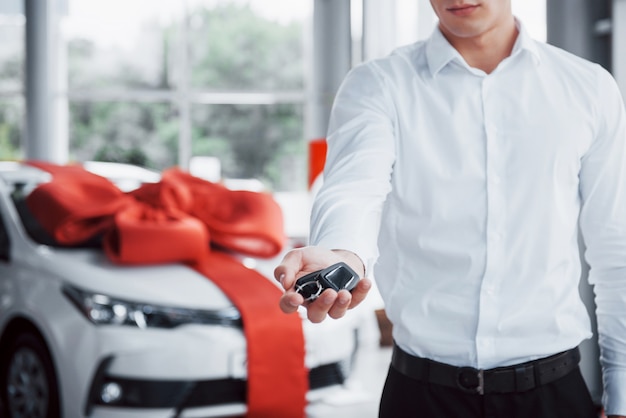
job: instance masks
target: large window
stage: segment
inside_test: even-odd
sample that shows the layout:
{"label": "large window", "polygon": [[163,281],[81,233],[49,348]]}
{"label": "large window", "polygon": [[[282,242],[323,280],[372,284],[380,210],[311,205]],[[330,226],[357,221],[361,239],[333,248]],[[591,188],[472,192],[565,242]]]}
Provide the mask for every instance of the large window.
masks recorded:
{"label": "large window", "polygon": [[[63,114],[54,120],[67,127],[64,137],[69,136],[70,159],[74,161],[99,160],[130,162],[156,169],[172,166],[195,167],[205,164],[201,171],[228,178],[255,178],[272,191],[306,190],[307,166],[305,122],[307,82],[304,75],[310,75],[311,33],[314,0],[185,0],[47,0],[59,10],[61,48],[53,49],[58,58],[60,82],[53,88],[54,98],[68,99],[69,118]],[[25,35],[24,0],[3,0],[0,6],[0,159],[17,159],[23,156],[25,103],[24,94]],[[396,0],[388,4],[373,0],[349,0],[353,10],[354,62],[388,52],[393,48],[428,35],[436,22],[428,0]],[[545,0],[513,0],[514,10],[535,37],[545,39]],[[366,46],[360,38],[367,31],[363,25],[374,25]],[[370,19],[363,19],[364,1],[370,6]]]}
{"label": "large window", "polygon": [[22,130],[24,115],[23,76],[25,48],[24,31],[24,20],[23,11],[17,2],[11,4],[7,3],[4,8],[0,8],[0,132],[0,159],[4,160],[21,158],[21,148]]}
{"label": "large window", "polygon": [[302,2],[274,1],[270,9],[265,1],[215,0],[199,0],[183,2],[167,0],[69,0],[68,14],[62,23],[67,46],[68,92],[70,115],[70,158],[77,160],[100,160],[130,162],[157,169],[178,165],[187,166],[194,157],[210,157],[218,161],[222,177],[258,179],[270,190],[301,190],[306,188],[306,151],[304,133],[304,29],[311,14],[312,1],[308,8]]}

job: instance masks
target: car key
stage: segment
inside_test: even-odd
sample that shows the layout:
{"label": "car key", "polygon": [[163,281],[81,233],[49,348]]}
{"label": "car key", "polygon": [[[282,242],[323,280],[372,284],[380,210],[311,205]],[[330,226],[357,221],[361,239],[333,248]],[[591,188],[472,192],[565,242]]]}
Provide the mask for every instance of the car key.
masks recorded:
{"label": "car key", "polygon": [[339,262],[328,267],[308,274],[296,280],[295,291],[303,295],[305,301],[314,301],[325,289],[330,288],[336,291],[344,289],[351,291],[357,284],[359,280],[359,275],[355,272],[345,263]]}

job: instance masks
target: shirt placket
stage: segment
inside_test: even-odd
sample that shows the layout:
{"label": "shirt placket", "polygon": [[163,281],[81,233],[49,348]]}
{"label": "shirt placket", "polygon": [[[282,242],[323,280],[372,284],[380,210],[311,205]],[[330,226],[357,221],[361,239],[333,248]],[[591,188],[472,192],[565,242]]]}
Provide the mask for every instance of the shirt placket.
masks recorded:
{"label": "shirt placket", "polygon": [[500,108],[497,98],[497,87],[493,76],[483,77],[481,90],[483,110],[486,157],[485,162],[485,184],[487,200],[486,229],[485,228],[486,256],[485,269],[481,284],[478,311],[478,323],[476,335],[476,342],[477,362],[479,367],[488,359],[493,358],[497,349],[495,342],[497,334],[498,306],[498,292],[500,287],[506,235],[505,171],[505,161],[503,137],[502,132],[498,125],[498,115]]}

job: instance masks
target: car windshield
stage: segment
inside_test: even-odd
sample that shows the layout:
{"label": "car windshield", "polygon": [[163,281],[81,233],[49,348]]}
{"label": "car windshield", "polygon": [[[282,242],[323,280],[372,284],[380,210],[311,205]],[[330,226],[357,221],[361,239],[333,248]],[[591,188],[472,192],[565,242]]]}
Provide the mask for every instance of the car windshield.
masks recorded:
{"label": "car windshield", "polygon": [[8,184],[12,188],[11,193],[11,197],[24,229],[31,239],[40,244],[56,247],[70,248],[75,247],[86,248],[96,248],[101,246],[101,237],[97,237],[86,242],[76,245],[71,245],[63,244],[54,239],[52,235],[47,232],[36,218],[28,207],[26,201],[27,196],[37,187],[38,183],[17,182]]}

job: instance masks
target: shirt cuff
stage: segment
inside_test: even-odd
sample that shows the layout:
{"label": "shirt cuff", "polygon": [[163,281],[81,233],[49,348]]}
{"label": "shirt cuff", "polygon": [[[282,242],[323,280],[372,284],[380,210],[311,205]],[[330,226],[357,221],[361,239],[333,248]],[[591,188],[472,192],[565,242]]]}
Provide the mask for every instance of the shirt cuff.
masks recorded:
{"label": "shirt cuff", "polygon": [[603,403],[606,415],[621,415],[626,416],[626,370],[605,370],[603,377],[604,383]]}

